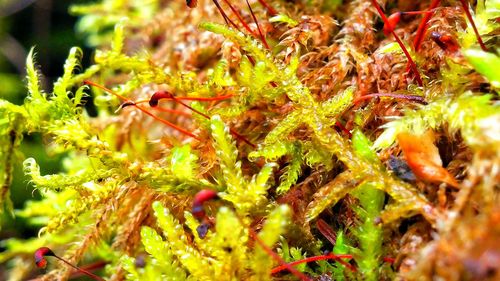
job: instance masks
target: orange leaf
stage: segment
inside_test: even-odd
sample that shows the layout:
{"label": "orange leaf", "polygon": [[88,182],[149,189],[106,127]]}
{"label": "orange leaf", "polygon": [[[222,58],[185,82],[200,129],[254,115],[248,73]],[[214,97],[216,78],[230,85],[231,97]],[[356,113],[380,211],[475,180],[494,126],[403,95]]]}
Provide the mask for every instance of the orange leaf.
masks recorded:
{"label": "orange leaf", "polygon": [[405,156],[407,163],[417,177],[424,181],[431,182],[444,182],[457,189],[459,185],[455,179],[446,169],[442,167],[442,161],[440,157],[438,149],[434,143],[433,131],[429,131],[422,135],[415,135],[408,133],[400,133],[397,138],[400,146]]}

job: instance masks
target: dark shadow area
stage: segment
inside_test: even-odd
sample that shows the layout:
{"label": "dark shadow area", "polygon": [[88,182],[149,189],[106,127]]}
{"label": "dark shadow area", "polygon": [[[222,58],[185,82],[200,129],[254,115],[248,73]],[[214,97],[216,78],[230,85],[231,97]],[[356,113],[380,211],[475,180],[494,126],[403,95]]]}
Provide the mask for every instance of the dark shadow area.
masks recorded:
{"label": "dark shadow area", "polygon": [[[0,97],[16,104],[22,104],[27,95],[25,83],[25,61],[30,48],[35,47],[36,57],[36,62],[41,74],[42,86],[45,92],[50,93],[52,89],[52,83],[63,74],[63,65],[71,47],[77,46],[83,49],[82,68],[87,67],[90,63],[91,49],[85,47],[83,39],[76,34],[75,29],[77,18],[70,15],[68,11],[70,5],[86,2],[90,1],[18,0],[0,1]],[[22,163],[23,159],[31,157],[35,158],[42,168],[41,175],[57,173],[61,171],[61,160],[65,155],[49,155],[42,144],[48,141],[42,139],[40,135],[25,135],[21,147],[22,155],[16,155],[17,159],[14,163]],[[27,200],[37,199],[39,196],[24,174],[22,164],[17,164],[14,168],[13,180],[11,188],[11,197],[15,209],[21,209]],[[39,228],[28,224],[24,219],[5,217],[3,226],[0,232],[0,240],[4,240],[10,237],[35,237]],[[0,279],[2,279],[2,270],[0,266]],[[4,249],[0,247],[0,252]]]}

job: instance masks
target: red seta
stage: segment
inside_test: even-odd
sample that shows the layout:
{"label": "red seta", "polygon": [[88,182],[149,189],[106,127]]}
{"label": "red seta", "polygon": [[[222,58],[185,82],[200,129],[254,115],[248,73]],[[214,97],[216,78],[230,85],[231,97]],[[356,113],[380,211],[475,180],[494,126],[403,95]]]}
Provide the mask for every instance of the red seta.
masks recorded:
{"label": "red seta", "polygon": [[56,255],[50,248],[46,247],[42,247],[38,249],[34,252],[35,263],[38,268],[45,268],[47,264],[47,262],[46,257],[49,256],[53,257],[61,261],[74,269],[78,272],[98,281],[105,281],[103,278],[96,275],[84,269],[78,267],[72,264],[66,260]]}

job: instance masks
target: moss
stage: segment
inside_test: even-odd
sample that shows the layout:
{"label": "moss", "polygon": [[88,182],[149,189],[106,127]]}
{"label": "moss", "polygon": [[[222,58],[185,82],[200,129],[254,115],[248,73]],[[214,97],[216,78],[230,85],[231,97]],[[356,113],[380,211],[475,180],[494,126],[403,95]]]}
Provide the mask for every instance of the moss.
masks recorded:
{"label": "moss", "polygon": [[[81,68],[82,51],[77,47],[70,49],[63,74],[53,85],[51,92],[43,91],[36,63],[36,49],[32,49],[26,61],[28,95],[23,106],[0,100],[0,172],[2,215],[22,218],[39,229],[39,237],[13,238],[2,241],[7,250],[0,254],[0,262],[7,264],[10,276],[33,277],[32,252],[45,245],[74,264],[84,264],[96,261],[108,264],[99,274],[110,280],[269,280],[323,278],[339,280],[384,280],[402,276],[448,277],[437,253],[449,261],[459,261],[447,271],[473,276],[470,264],[498,273],[498,265],[490,265],[482,256],[495,249],[494,231],[481,226],[481,234],[490,242],[478,251],[466,247],[438,248],[442,245],[462,245],[467,239],[480,240],[469,226],[476,222],[496,225],[500,158],[498,71],[495,67],[499,1],[478,1],[474,17],[488,51],[478,51],[474,32],[468,27],[460,9],[435,9],[427,24],[429,31],[450,35],[459,48],[449,48],[427,36],[412,53],[424,83],[420,87],[406,68],[402,51],[377,29],[379,20],[371,1],[295,1],[294,6],[286,1],[258,1],[233,4],[239,19],[225,1],[222,6],[227,24],[210,1],[198,1],[198,8],[187,10],[182,1],[102,1],[94,4],[73,6],[71,12],[80,16],[79,31],[85,33],[89,45],[96,49],[92,66]],[[36,159],[22,156],[19,149],[25,135],[41,134],[48,150],[65,156],[63,173],[43,175]],[[26,202],[24,208],[14,211],[9,197],[13,163],[23,162],[25,172],[42,199]],[[396,33],[407,39],[417,34],[418,17],[410,17],[396,27]],[[72,269],[52,263],[41,278],[68,279]],[[401,150],[424,144],[416,137],[433,130],[437,139],[424,142],[433,147],[400,156]],[[433,158],[459,186],[447,186],[424,159]],[[199,200],[199,192],[209,189],[220,200]],[[395,11],[403,1],[378,1],[386,4],[386,13]],[[94,102],[98,116],[88,116],[84,103]],[[428,0],[407,9],[428,9]],[[398,168],[418,176],[400,178]],[[405,134],[409,146],[394,142]],[[284,261],[299,264],[296,271]],[[334,254],[321,255],[325,247]],[[162,99],[153,98],[154,93],[162,93]],[[432,259],[420,258],[430,251]],[[394,168],[389,158],[401,164]],[[386,264],[396,259],[392,269]],[[336,29],[333,18],[341,24]]]}

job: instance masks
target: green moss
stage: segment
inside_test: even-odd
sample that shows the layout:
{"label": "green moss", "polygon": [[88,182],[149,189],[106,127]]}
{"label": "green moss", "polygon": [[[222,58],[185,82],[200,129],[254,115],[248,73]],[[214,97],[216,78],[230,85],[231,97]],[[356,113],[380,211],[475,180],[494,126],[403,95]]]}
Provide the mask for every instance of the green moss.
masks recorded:
{"label": "green moss", "polygon": [[[375,18],[368,1],[298,1],[296,10],[281,0],[271,1],[282,13],[269,19],[259,3],[252,4],[271,47],[265,48],[260,35],[245,33],[222,24],[210,3],[198,3],[205,6],[185,12],[183,2],[141,1],[108,1],[72,7],[71,12],[81,16],[78,30],[86,33],[89,45],[96,47],[92,66],[81,69],[82,49],[71,48],[62,74],[49,91],[43,91],[33,48],[26,61],[26,84],[29,94],[22,106],[0,99],[0,200],[4,216],[20,217],[39,230],[39,237],[13,238],[1,242],[7,250],[0,254],[0,262],[9,264],[9,275],[26,277],[34,267],[30,254],[43,245],[76,264],[101,260],[107,263],[104,274],[107,278],[137,280],[277,280],[294,278],[286,271],[270,274],[275,266],[320,254],[327,239],[333,246],[333,254],[352,254],[353,258],[343,259],[358,270],[333,259],[296,266],[313,279],[326,274],[337,280],[381,280],[395,276],[384,264],[384,257],[410,257],[421,249],[402,244],[418,240],[430,247],[443,241],[462,222],[456,218],[473,212],[489,217],[498,205],[499,138],[498,70],[493,67],[499,55],[474,49],[470,30],[459,25],[444,25],[442,30],[456,34],[464,56],[449,53],[428,39],[429,49],[415,54],[426,83],[422,88],[412,84],[396,51],[377,36]],[[423,181],[405,182],[387,161],[400,153],[394,143],[400,133],[422,134],[431,129],[441,137],[436,141],[448,170],[461,183],[458,191]],[[63,172],[53,174],[40,171],[39,160],[19,152],[24,136],[35,133],[41,135],[47,150],[64,158]],[[42,199],[28,201],[22,209],[14,210],[9,197],[14,163],[22,163],[32,185],[40,192]],[[497,1],[478,1],[475,17],[489,47],[498,40],[494,32]],[[46,277],[65,279],[71,274],[69,269],[52,263]],[[219,200],[193,202],[196,193],[204,189],[216,190]],[[163,98],[156,107],[146,103],[157,90],[169,90],[176,98]],[[84,108],[86,102],[94,102],[98,116],[90,117]],[[333,231],[329,233],[314,223],[319,219],[329,222]],[[425,104],[414,104],[407,94],[416,94],[425,99]],[[339,31],[330,26],[332,15],[343,21]],[[389,95],[365,101],[363,96],[377,92]],[[193,208],[202,203],[206,216],[201,219]],[[418,234],[413,228],[425,225],[428,236]],[[443,8],[446,18],[456,20],[456,15]],[[415,32],[404,24],[399,32]],[[200,235],[200,225],[207,228],[206,236]],[[277,251],[281,257],[271,256],[270,251]]]}

